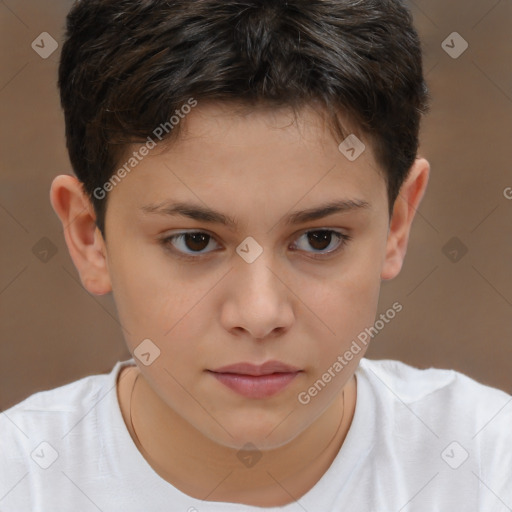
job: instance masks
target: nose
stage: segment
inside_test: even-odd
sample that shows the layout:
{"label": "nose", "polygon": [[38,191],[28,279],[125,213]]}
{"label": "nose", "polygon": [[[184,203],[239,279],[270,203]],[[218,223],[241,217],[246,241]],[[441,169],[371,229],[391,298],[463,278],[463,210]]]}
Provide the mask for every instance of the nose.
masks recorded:
{"label": "nose", "polygon": [[267,256],[270,252],[264,251],[253,263],[248,263],[240,258],[236,263],[229,276],[229,290],[222,308],[221,320],[225,329],[239,336],[244,334],[248,337],[260,340],[281,335],[289,329],[294,320],[293,301],[294,295],[287,286],[285,277],[282,271],[280,273],[274,258]]}

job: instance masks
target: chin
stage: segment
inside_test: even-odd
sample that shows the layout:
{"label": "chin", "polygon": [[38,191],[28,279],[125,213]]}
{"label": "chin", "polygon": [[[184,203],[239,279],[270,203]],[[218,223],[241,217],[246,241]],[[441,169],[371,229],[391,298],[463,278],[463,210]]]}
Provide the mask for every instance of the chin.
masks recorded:
{"label": "chin", "polygon": [[302,429],[297,424],[291,424],[282,420],[287,416],[284,414],[278,419],[273,418],[264,420],[261,419],[257,420],[246,415],[244,420],[236,419],[232,422],[224,422],[223,426],[225,430],[220,427],[213,432],[203,433],[213,441],[221,445],[237,450],[241,450],[246,449],[247,445],[253,445],[259,450],[270,450],[279,448],[294,440],[308,425],[304,425]]}

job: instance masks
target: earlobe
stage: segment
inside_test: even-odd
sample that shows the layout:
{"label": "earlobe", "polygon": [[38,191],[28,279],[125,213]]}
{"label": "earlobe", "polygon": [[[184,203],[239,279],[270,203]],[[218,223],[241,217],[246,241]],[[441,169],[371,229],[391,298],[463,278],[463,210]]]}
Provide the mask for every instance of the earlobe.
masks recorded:
{"label": "earlobe", "polygon": [[386,252],[381,274],[381,279],[386,280],[392,279],[398,275],[402,267],[406,252],[413,219],[423,197],[427,187],[430,168],[428,161],[423,158],[417,158],[410,170],[408,177],[401,187],[400,192],[395,202],[391,219],[386,246]]}
{"label": "earlobe", "polygon": [[102,236],[96,225],[94,210],[91,203],[78,179],[69,175],[60,175],[53,180],[50,192],[51,205],[61,221],[66,242],[70,255],[79,273],[82,284],[91,294],[102,295],[111,291],[111,284],[106,257],[106,246]]}

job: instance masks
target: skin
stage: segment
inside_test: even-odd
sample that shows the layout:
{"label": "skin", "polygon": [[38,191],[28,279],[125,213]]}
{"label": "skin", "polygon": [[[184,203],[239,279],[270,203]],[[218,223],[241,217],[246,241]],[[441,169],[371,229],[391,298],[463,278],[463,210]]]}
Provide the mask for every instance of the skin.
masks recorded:
{"label": "skin", "polygon": [[[306,108],[295,122],[290,110],[259,110],[243,115],[226,105],[199,104],[186,118],[177,142],[151,152],[109,193],[105,241],[95,224],[95,214],[77,179],[66,174],[54,178],[50,201],[63,224],[67,246],[85,289],[97,296],[112,292],[130,353],[147,337],[160,348],[160,356],[148,367],[135,358],[138,367],[126,368],[118,382],[120,406],[129,430],[129,400],[136,373],[140,373],[131,404],[133,424],[144,449],[133,439],[157,474],[194,498],[262,506],[281,506],[299,498],[315,485],[328,468],[343,444],[354,414],[357,392],[355,373],[365,347],[305,406],[298,401],[298,394],[308,389],[350,346],[359,333],[375,323],[381,281],[394,278],[402,267],[414,215],[426,189],[430,167],[425,159],[417,158],[389,217],[385,182],[368,141],[364,153],[352,163],[342,153],[323,119],[317,112]],[[242,397],[216,380],[208,370],[243,361],[260,364],[272,358],[303,369],[285,389],[265,400]],[[238,222],[237,229],[185,217],[143,213],[141,206],[168,200],[188,201],[220,211]],[[306,210],[335,199],[364,199],[370,206],[291,226],[282,221],[291,211]],[[315,258],[340,246],[335,235],[323,245],[308,243],[307,231],[331,229],[353,237],[337,253]],[[254,262],[248,263],[234,251],[247,236],[253,237],[264,251]],[[161,239],[184,230],[198,230],[212,236],[201,245],[177,240],[164,244]],[[236,453],[249,442],[263,455],[251,468],[242,464]],[[193,261],[178,258],[179,250],[198,258]]]}

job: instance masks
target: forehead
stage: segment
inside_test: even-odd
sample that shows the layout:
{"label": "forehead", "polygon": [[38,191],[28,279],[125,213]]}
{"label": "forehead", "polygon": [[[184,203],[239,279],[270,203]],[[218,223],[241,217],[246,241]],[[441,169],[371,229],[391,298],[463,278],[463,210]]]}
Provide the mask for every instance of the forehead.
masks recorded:
{"label": "forehead", "polygon": [[[178,136],[157,144],[157,148],[144,157],[116,189],[111,192],[113,196],[124,194],[131,197],[130,203],[142,209],[149,204],[153,205],[171,200],[221,205],[226,209],[260,208],[275,203],[291,208],[295,203],[322,202],[344,199],[373,202],[380,197],[385,198],[385,183],[368,141],[364,140],[365,149],[357,159],[350,161],[338,147],[341,141],[337,140],[326,120],[326,116],[312,108],[306,108],[295,114],[291,108],[251,110],[243,106],[209,103],[199,104],[181,119]],[[136,153],[142,145],[133,145],[130,149]]]}
{"label": "forehead", "polygon": [[[264,105],[256,107],[237,102],[219,102],[207,101],[200,104],[184,117],[179,127],[180,132],[178,139],[182,144],[195,138],[201,138],[215,140],[223,145],[233,142],[249,147],[257,147],[269,142],[269,138],[276,142],[287,143],[314,144],[339,144],[342,140],[336,140],[340,137],[334,134],[325,110],[313,104],[308,104],[296,110],[289,106],[277,107],[269,105]],[[341,121],[349,132],[356,133],[355,129],[349,126],[349,120],[340,116]]]}

